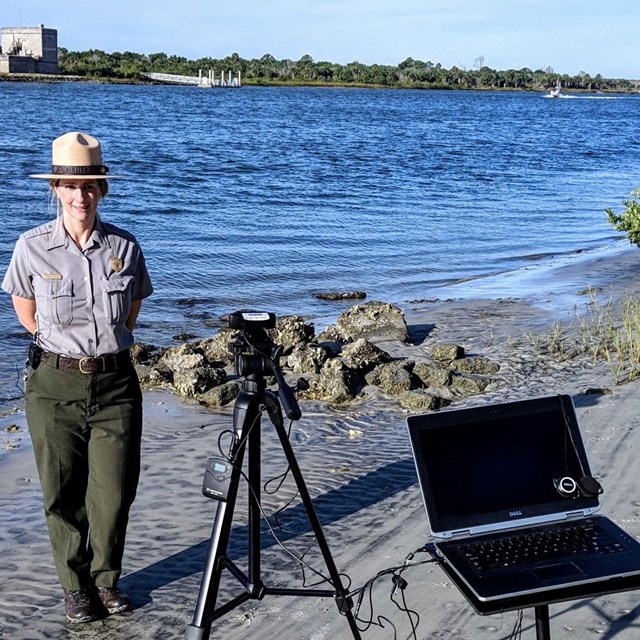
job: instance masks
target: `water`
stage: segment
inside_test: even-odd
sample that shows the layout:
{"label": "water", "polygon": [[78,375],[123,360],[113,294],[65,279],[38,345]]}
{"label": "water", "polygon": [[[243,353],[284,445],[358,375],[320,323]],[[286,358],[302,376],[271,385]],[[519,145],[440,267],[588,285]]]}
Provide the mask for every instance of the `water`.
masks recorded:
{"label": "water", "polygon": [[[594,250],[612,243],[616,237],[604,214],[604,207],[620,208],[621,201],[640,183],[640,143],[637,133],[640,99],[634,96],[581,96],[565,100],[546,100],[542,94],[523,93],[243,87],[234,90],[81,84],[0,83],[0,159],[3,235],[0,244],[0,264],[5,272],[17,234],[51,217],[46,182],[30,179],[27,174],[49,170],[51,139],[69,130],[84,130],[100,138],[112,173],[128,175],[126,180],[111,181],[111,192],[101,207],[103,217],[135,233],[143,247],[157,293],[143,304],[137,339],[169,346],[177,334],[210,335],[225,312],[248,307],[327,320],[353,303],[326,303],[313,298],[314,292],[364,290],[369,298],[398,302],[441,295],[443,286],[464,279],[516,269],[550,257]],[[15,385],[26,341],[15,319],[8,294],[0,295],[0,403],[20,397]]]}

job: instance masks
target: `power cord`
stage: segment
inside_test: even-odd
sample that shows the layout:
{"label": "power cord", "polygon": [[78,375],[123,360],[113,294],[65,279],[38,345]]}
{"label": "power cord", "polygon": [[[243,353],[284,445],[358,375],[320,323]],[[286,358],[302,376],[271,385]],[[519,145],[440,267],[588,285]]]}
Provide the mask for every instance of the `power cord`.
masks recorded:
{"label": "power cord", "polygon": [[[409,584],[402,574],[410,567],[415,567],[430,563],[437,562],[434,552],[435,548],[433,544],[428,544],[407,555],[402,564],[382,570],[360,587],[351,591],[352,580],[348,574],[339,574],[347,583],[345,598],[349,600],[357,596],[354,615],[359,631],[365,632],[372,627],[378,627],[382,629],[391,628],[393,633],[393,640],[397,639],[398,629],[389,618],[383,615],[375,616],[373,597],[373,587],[382,578],[390,575],[393,586],[389,597],[398,610],[406,614],[411,628],[411,637],[417,640],[417,630],[420,620],[419,614],[408,606],[405,592]],[[300,565],[302,572],[302,582],[305,589],[327,584],[335,588],[331,578],[315,568],[304,559],[307,553],[318,544],[316,539],[299,555],[281,541],[270,520],[273,517],[279,530],[284,533],[296,534],[282,526],[279,515],[294,502],[298,495],[297,491],[291,499],[271,516],[267,515],[244,470],[237,467],[236,456],[232,453],[245,444],[251,430],[258,424],[265,409],[263,409],[239,440],[235,431],[227,430],[221,432],[218,438],[218,448],[222,456],[237,469],[246,482],[248,487],[254,498],[271,536],[279,547]],[[282,474],[266,481],[263,486],[266,493],[273,496],[281,489],[290,472],[290,465]],[[228,455],[223,452],[222,440],[225,435],[231,435],[232,439]],[[430,553],[432,558],[414,563],[414,558],[417,553]],[[306,570],[317,576],[320,580],[308,584]],[[361,615],[366,597],[369,615]],[[291,420],[287,434],[290,435],[293,422]],[[268,489],[272,483],[277,483],[276,489]],[[400,601],[395,597],[399,591]]]}
{"label": "power cord", "polygon": [[24,398],[26,385],[31,369],[29,354],[31,346],[31,342],[25,350],[25,354],[22,367],[17,363],[15,365],[16,378],[15,387],[19,390],[21,398]]}
{"label": "power cord", "polygon": [[[261,502],[243,469],[237,466],[236,456],[230,454],[244,445],[252,429],[259,423],[263,413],[267,409],[262,409],[257,415],[255,419],[240,440],[235,431],[227,430],[221,432],[218,438],[218,448],[222,457],[237,470],[246,482],[264,521],[267,526],[272,537],[278,546],[282,548],[287,554],[300,564],[303,574],[303,584],[304,588],[326,584],[330,584],[335,587],[332,583],[331,579],[305,561],[304,557],[316,543],[316,541],[306,549],[303,554],[299,555],[293,551],[281,541],[270,521],[270,516],[266,514]],[[275,490],[265,491],[273,496],[282,486],[290,471],[289,465],[284,473],[269,480],[264,485],[265,490],[272,482],[280,481]],[[279,508],[275,515],[277,525],[283,533],[296,533],[282,528],[276,516],[289,506],[296,499],[298,492],[283,507]],[[319,582],[312,584],[306,584],[305,568],[320,578]],[[230,435],[232,439],[228,454],[223,451],[222,438],[226,435]],[[293,421],[291,421],[286,435],[290,434]],[[343,576],[348,579],[347,575],[341,574]]]}
{"label": "power cord", "polygon": [[[373,603],[373,585],[384,577],[390,575],[393,587],[389,598],[399,610],[407,614],[412,631],[411,637],[417,640],[417,629],[420,619],[419,614],[408,607],[405,594],[408,582],[402,575],[409,567],[415,567],[437,561],[433,557],[427,560],[417,562],[413,562],[415,555],[422,552],[431,553],[430,545],[425,545],[407,556],[402,565],[388,568],[381,571],[368,581],[361,587],[350,592],[349,596],[358,596],[356,603],[354,615],[356,621],[365,625],[359,631],[365,632],[373,626],[384,628],[383,622],[391,623],[389,619],[384,616],[375,617]],[[361,611],[365,596],[368,600],[369,616],[362,616]],[[395,595],[400,590],[401,602],[396,601]],[[395,639],[397,631],[395,625],[393,625]]]}
{"label": "power cord", "polygon": [[523,614],[523,609],[518,610],[516,620],[514,624],[514,627],[508,639],[506,640],[521,640],[522,636]]}

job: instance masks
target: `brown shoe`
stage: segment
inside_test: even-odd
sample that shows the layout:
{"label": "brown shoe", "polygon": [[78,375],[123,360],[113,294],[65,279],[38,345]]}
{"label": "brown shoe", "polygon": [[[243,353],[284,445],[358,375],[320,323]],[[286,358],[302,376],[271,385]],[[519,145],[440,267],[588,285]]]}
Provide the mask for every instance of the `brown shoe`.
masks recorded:
{"label": "brown shoe", "polygon": [[71,623],[80,623],[89,622],[95,620],[96,616],[91,607],[91,594],[89,589],[84,588],[75,590],[63,589],[64,593],[65,611],[67,620]]}
{"label": "brown shoe", "polygon": [[131,610],[132,606],[130,598],[117,587],[97,587],[97,593],[103,605],[110,614],[119,613]]}

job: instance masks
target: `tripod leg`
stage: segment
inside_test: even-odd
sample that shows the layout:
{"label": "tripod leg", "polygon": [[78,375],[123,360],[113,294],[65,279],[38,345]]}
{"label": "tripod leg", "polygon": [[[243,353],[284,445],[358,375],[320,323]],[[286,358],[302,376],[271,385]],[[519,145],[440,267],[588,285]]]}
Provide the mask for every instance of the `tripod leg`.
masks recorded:
{"label": "tripod leg", "polygon": [[361,636],[351,609],[351,603],[348,596],[348,592],[344,589],[340,576],[332,556],[301,471],[295,456],[291,443],[284,427],[281,410],[275,398],[270,401],[270,391],[265,391],[267,399],[266,404],[269,414],[278,434],[281,444],[295,481],[302,501],[328,570],[335,593],[336,601],[339,611],[345,615],[355,639],[360,640]]}
{"label": "tripod leg", "polygon": [[260,420],[260,414],[254,406],[251,398],[242,393],[238,397],[234,410],[234,432],[236,436],[228,457],[233,461],[233,468],[226,502],[218,502],[206,561],[192,623],[187,627],[186,636],[187,640],[207,640],[210,634],[211,616],[215,608],[222,570],[221,558],[226,555],[230,535],[241,472],[247,442],[243,435],[245,428]]}
{"label": "tripod leg", "polygon": [[[198,598],[192,622],[187,628],[186,636],[187,640],[205,640],[209,638],[210,626],[208,619],[208,612],[215,607],[221,573],[218,554],[220,541],[227,526],[226,513],[233,514],[232,509],[228,511],[226,503],[220,502],[217,508],[206,562],[202,577]],[[231,514],[228,519],[231,520]]]}
{"label": "tripod leg", "polygon": [[248,437],[248,482],[249,486],[248,505],[248,588],[256,598],[261,599],[263,592],[263,586],[261,576],[261,510],[260,506],[261,484],[261,430],[254,427]]}

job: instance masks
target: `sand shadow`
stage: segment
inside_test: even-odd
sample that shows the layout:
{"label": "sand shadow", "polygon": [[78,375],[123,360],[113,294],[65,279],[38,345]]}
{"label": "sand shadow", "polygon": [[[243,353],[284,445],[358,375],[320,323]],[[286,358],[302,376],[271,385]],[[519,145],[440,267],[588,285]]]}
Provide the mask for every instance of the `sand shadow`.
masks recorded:
{"label": "sand shadow", "polygon": [[[329,525],[400,493],[418,483],[413,458],[403,458],[383,466],[313,499],[313,505],[323,527]],[[162,587],[182,579],[201,574],[204,568],[210,541],[211,530],[203,531],[203,541],[122,577],[121,583],[132,596],[138,608],[152,600],[152,592]],[[285,543],[289,540],[313,532],[303,504],[299,501],[278,513],[278,520],[282,527],[276,531],[280,542]],[[233,561],[247,555],[248,526],[232,526],[227,554]],[[575,394],[574,399],[577,406],[587,406],[596,404],[603,399],[601,395]],[[262,526],[261,549],[267,549],[277,544],[267,528]],[[245,502],[239,500],[236,506],[236,512],[247,507]],[[327,543],[332,547],[331,540]]]}
{"label": "sand shadow", "polygon": [[[579,611],[585,608],[591,609],[602,622],[603,629],[598,631],[599,637],[605,640],[614,640],[620,633],[636,628],[640,630],[640,605],[619,615],[620,616],[615,618],[608,614],[605,609],[600,606],[595,597],[588,599],[584,599],[574,602],[562,610],[554,614],[553,618],[557,618],[561,619],[563,615],[570,611]],[[619,591],[609,595],[614,595],[617,593],[623,593],[626,591]]]}
{"label": "sand shadow", "polygon": [[422,324],[415,324],[407,327],[409,342],[416,346],[421,345],[436,327],[436,324],[427,323]]}
{"label": "sand shadow", "polygon": [[[313,499],[314,508],[323,527],[399,493],[416,484],[417,480],[413,458],[406,458],[384,466]],[[210,531],[205,531],[202,536],[207,536],[201,542],[129,574],[121,579],[120,583],[131,596],[137,608],[152,601],[151,593],[161,587],[202,572],[206,561],[210,540]],[[279,512],[278,518],[284,530],[277,529],[278,538],[282,543],[313,531],[301,501]],[[227,554],[232,560],[247,556],[248,526],[234,526],[231,531]],[[267,549],[277,544],[264,525],[260,549]],[[246,509],[246,504],[238,502],[235,510]],[[331,549],[331,540],[327,540]]]}

